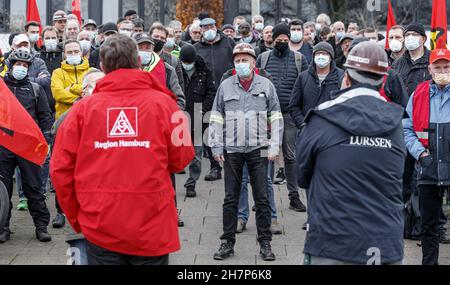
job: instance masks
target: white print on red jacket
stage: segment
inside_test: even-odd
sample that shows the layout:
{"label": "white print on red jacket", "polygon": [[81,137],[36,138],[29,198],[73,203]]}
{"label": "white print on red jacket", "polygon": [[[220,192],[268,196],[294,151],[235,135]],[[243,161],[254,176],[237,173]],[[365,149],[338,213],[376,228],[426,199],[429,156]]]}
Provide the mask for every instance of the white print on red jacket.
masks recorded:
{"label": "white print on red jacket", "polygon": [[118,148],[144,148],[149,149],[151,145],[151,141],[126,140],[122,139],[117,141],[112,139],[117,138],[129,138],[138,137],[138,107],[124,107],[120,108],[107,108],[107,137],[113,140],[104,142],[100,142],[96,141],[94,145],[95,149],[102,149],[104,150]]}

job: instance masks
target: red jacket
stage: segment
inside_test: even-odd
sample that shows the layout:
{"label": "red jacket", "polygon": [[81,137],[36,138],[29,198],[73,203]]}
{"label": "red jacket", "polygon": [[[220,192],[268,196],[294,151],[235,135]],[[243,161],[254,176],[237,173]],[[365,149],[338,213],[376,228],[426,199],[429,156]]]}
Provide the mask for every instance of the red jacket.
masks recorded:
{"label": "red jacket", "polygon": [[[171,122],[172,115],[180,112],[173,96],[164,93],[164,89],[150,73],[137,70],[122,69],[111,73],[98,83],[93,96],[85,99],[76,104],[58,131],[51,162],[51,175],[61,207],[76,232],[82,232],[89,241],[108,250],[128,255],[147,256],[161,256],[177,251],[180,247],[177,224],[177,212],[174,199],[175,192],[171,180],[170,174],[179,172],[187,166],[194,157],[193,146],[175,146],[172,142],[173,129],[180,130],[180,125]],[[189,127],[181,126],[187,142],[191,142]]]}

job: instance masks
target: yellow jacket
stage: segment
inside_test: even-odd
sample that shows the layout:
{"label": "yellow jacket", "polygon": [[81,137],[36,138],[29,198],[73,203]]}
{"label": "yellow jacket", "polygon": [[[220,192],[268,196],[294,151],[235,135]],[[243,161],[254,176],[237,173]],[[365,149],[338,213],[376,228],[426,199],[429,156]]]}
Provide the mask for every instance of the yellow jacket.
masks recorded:
{"label": "yellow jacket", "polygon": [[83,57],[83,62],[79,65],[76,66],[67,64],[67,61],[62,61],[61,68],[54,70],[51,80],[51,88],[53,96],[56,102],[55,108],[56,110],[56,119],[59,119],[60,116],[70,109],[75,101],[80,98],[82,91],[82,84],[84,76],[90,69],[88,60]]}

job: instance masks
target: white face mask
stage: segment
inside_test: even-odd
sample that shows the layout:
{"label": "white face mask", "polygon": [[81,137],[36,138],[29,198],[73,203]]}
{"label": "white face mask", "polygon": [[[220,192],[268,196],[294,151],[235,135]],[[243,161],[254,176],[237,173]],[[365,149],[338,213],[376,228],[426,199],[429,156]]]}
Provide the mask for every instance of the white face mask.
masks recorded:
{"label": "white face mask", "polygon": [[403,47],[403,43],[398,40],[394,39],[390,41],[389,42],[389,48],[390,48],[392,52],[396,53],[401,51]]}
{"label": "white face mask", "polygon": [[315,56],[314,61],[316,65],[320,68],[324,68],[328,66],[329,65],[331,61],[331,57],[329,55],[319,54]]}
{"label": "white face mask", "polygon": [[75,55],[71,56],[67,56],[66,60],[69,65],[79,65],[81,62],[81,56],[79,55]]}
{"label": "white face mask", "polygon": [[21,66],[14,66],[12,70],[12,75],[16,80],[20,80],[24,79],[27,75],[28,71],[28,68]]}
{"label": "white face mask", "polygon": [[28,51],[26,52],[30,53],[30,48],[24,47],[22,47],[17,50],[19,50]]}
{"label": "white face mask", "polygon": [[316,25],[315,26],[317,31],[321,30],[322,26],[320,23],[316,23]]}
{"label": "white face mask", "polygon": [[314,31],[313,33],[312,31],[311,35],[311,39],[314,40],[316,36]]}
{"label": "white face mask", "polygon": [[195,65],[195,63],[188,64],[182,63],[183,68],[187,71],[189,71],[193,70],[193,69]]}
{"label": "white face mask", "polygon": [[95,40],[96,36],[97,36],[97,32],[95,31],[89,31],[89,32],[91,39],[91,40]]}
{"label": "white face mask", "polygon": [[87,40],[83,40],[79,42],[81,46],[83,54],[85,54],[90,50],[91,46],[91,42]]}
{"label": "white face mask", "polygon": [[119,30],[119,33],[127,36],[131,37],[132,33],[131,31],[121,30]]}
{"label": "white face mask", "polygon": [[204,38],[208,41],[210,42],[215,40],[216,36],[217,36],[217,32],[214,30],[209,30],[204,33]]}
{"label": "white face mask", "polygon": [[45,47],[47,51],[56,51],[58,43],[59,42],[55,39],[48,39],[50,40],[45,40],[44,43]]}
{"label": "white face mask", "polygon": [[167,38],[165,45],[166,48],[170,49],[174,47],[176,43],[174,38]]}
{"label": "white face mask", "polygon": [[290,38],[292,42],[297,43],[301,42],[303,39],[303,32],[297,31],[293,31],[291,32],[291,36]]}
{"label": "white face mask", "polygon": [[416,36],[410,35],[405,38],[405,47],[410,51],[416,50],[416,49],[420,47],[420,38]]}
{"label": "white face mask", "polygon": [[37,42],[39,39],[39,34],[30,34],[28,35],[30,42],[36,43],[34,42]]}

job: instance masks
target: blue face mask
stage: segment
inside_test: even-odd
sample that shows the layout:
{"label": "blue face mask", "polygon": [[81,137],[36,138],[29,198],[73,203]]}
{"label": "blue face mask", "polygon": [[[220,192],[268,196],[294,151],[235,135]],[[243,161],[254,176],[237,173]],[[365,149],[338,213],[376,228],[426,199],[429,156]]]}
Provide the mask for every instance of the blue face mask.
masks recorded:
{"label": "blue face mask", "polygon": [[28,72],[28,68],[21,66],[14,66],[12,70],[12,76],[17,80],[21,80],[25,78],[27,76]]}
{"label": "blue face mask", "polygon": [[249,77],[252,71],[251,71],[250,67],[250,63],[240,63],[235,66],[236,72],[238,76],[238,77],[243,78]]}
{"label": "blue face mask", "polygon": [[167,40],[165,44],[165,47],[169,49],[173,48],[175,45],[175,39],[173,38],[167,38]]}
{"label": "blue face mask", "polygon": [[187,71],[190,71],[194,68],[195,64],[195,63],[188,64],[182,63],[183,68]]}
{"label": "blue face mask", "polygon": [[251,36],[245,37],[242,38],[242,39],[244,43],[251,43],[252,39],[253,41],[253,36],[249,35]]}
{"label": "blue face mask", "polygon": [[205,32],[204,33],[204,37],[207,41],[211,41],[215,40],[216,36],[217,36],[217,32],[214,30],[209,30]]}
{"label": "blue face mask", "polygon": [[345,33],[343,32],[337,32],[336,34],[336,38],[338,41],[344,37]]}
{"label": "blue face mask", "polygon": [[82,61],[81,56],[79,55],[75,55],[71,56],[67,56],[66,60],[67,62],[67,64],[72,65],[79,65]]}

